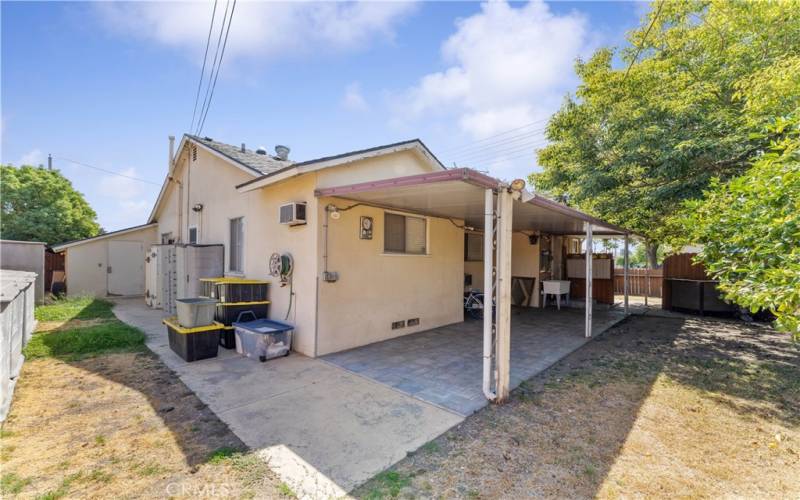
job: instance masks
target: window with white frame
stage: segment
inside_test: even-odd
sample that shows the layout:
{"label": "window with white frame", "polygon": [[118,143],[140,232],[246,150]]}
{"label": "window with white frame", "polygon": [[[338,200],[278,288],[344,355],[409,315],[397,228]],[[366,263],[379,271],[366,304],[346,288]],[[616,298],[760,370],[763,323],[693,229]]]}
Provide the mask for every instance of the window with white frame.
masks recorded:
{"label": "window with white frame", "polygon": [[427,220],[422,217],[411,216],[388,212],[384,213],[384,251],[387,253],[396,253],[405,254],[422,255],[427,253]]}
{"label": "window with white frame", "polygon": [[239,273],[243,272],[243,258],[244,248],[243,244],[244,236],[244,218],[242,217],[230,219],[229,259],[229,271]]}
{"label": "window with white frame", "polygon": [[465,238],[465,261],[483,261],[483,235],[478,233],[466,232],[464,236]]}
{"label": "window with white frame", "polygon": [[197,226],[190,226],[189,229],[189,243],[192,244],[196,244],[198,241],[198,230]]}

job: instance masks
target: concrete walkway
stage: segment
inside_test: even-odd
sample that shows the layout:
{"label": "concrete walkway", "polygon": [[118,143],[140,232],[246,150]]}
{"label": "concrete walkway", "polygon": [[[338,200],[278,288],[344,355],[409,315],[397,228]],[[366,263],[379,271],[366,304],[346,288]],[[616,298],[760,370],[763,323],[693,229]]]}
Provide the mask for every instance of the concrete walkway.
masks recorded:
{"label": "concrete walkway", "polygon": [[141,298],[116,300],[114,311],[119,319],[144,331],[147,336],[147,345],[205,403],[217,414],[244,443],[269,461],[270,467],[302,498],[325,498],[340,497],[462,420],[460,416],[323,361],[296,354],[262,363],[221,348],[217,358],[187,364],[170,350],[165,328],[161,323],[162,311],[147,308]]}

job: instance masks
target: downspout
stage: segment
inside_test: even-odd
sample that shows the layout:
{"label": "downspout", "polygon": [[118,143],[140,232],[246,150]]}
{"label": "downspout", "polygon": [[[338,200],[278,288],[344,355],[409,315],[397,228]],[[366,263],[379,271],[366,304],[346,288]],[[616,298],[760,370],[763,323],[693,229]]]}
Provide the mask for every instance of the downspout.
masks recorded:
{"label": "downspout", "polygon": [[187,240],[190,244],[189,237],[189,231],[191,211],[190,206],[191,200],[190,202],[191,166],[191,161],[187,158],[187,163],[186,202],[186,230]]}
{"label": "downspout", "polygon": [[331,209],[331,205],[327,205],[324,210],[325,214],[323,229],[323,278],[327,277],[328,273],[328,227]]}
{"label": "downspout", "polygon": [[494,279],[493,273],[494,263],[493,259],[494,213],[494,195],[492,189],[485,189],[484,212],[484,303],[483,326],[483,394],[489,401],[495,401],[497,396],[492,389],[492,372],[493,326],[494,311],[492,297],[493,299]]}

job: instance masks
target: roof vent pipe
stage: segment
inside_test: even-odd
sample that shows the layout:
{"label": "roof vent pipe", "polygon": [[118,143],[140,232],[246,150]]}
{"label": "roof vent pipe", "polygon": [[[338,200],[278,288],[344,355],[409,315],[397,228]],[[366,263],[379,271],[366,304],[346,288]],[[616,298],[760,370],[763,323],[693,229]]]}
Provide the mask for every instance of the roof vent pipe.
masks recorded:
{"label": "roof vent pipe", "polygon": [[290,148],[286,146],[282,145],[276,145],[275,148],[276,153],[278,158],[282,160],[288,160],[288,157],[290,152]]}
{"label": "roof vent pipe", "polygon": [[262,155],[266,155],[267,153],[266,149],[263,147],[258,147],[260,148],[256,149],[256,154]]}
{"label": "roof vent pipe", "polygon": [[168,172],[171,172],[172,170],[174,154],[174,147],[175,137],[171,135],[169,136],[168,137],[169,141],[168,162]]}

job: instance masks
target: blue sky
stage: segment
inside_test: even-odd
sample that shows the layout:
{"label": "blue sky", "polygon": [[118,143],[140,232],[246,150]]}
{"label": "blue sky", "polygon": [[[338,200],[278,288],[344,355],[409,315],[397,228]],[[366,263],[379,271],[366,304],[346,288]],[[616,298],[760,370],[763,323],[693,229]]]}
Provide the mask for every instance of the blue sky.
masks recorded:
{"label": "blue sky", "polygon": [[[440,2],[436,3],[238,3],[224,60],[203,134],[224,142],[271,148],[280,143],[291,146],[291,159],[302,160],[419,137],[448,165],[471,166],[506,179],[524,177],[536,168],[534,149],[543,142],[541,130],[546,119],[577,84],[572,67],[576,57],[589,55],[597,46],[625,46],[625,33],[637,26],[648,5],[635,2],[535,2],[525,3]],[[101,225],[108,231],[145,222],[166,169],[168,137],[189,131],[213,3],[86,3],[2,2],[2,163],[46,163],[47,154],[97,210]],[[70,164],[63,157],[150,181],[145,183]],[[219,0],[217,23],[226,2]]]}

